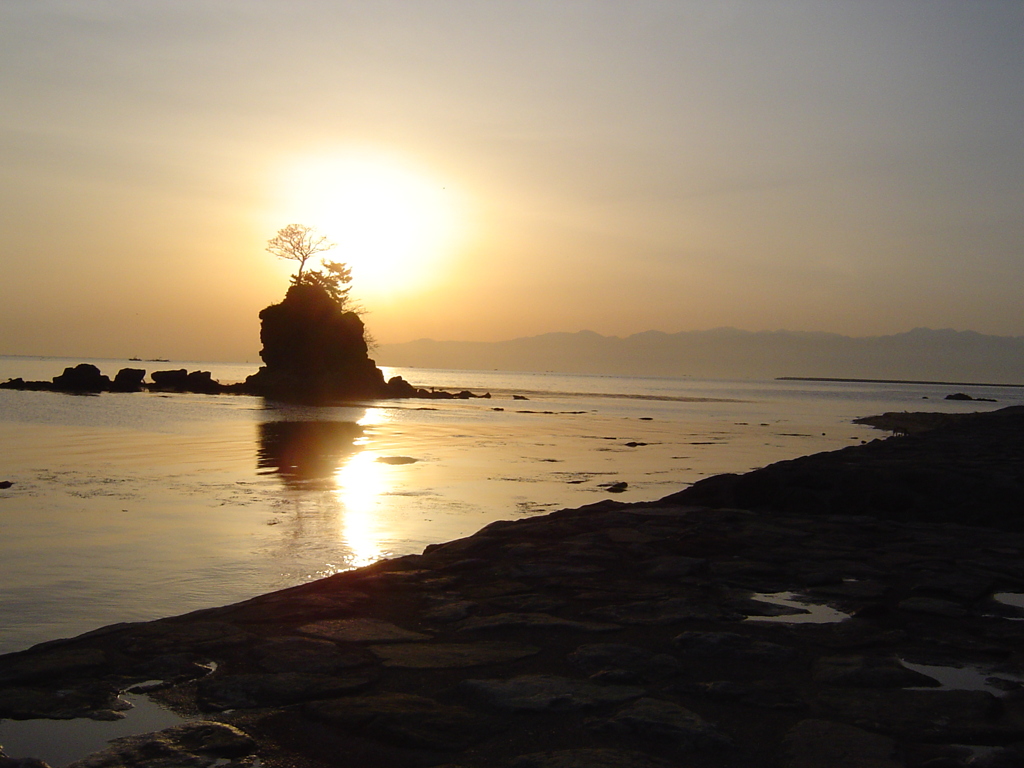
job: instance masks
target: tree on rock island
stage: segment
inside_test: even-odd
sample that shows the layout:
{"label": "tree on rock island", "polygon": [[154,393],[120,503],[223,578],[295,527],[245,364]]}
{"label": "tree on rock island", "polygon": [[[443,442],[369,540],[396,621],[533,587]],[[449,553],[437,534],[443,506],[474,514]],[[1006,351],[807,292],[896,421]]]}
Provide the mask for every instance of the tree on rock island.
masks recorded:
{"label": "tree on rock island", "polygon": [[260,312],[263,367],[245,381],[246,391],[275,399],[317,403],[345,400],[412,396],[416,390],[399,378],[386,383],[382,373],[368,354],[363,322],[349,306],[350,270],[344,263],[323,260],[319,269],[306,269],[308,260],[335,247],[309,226],[292,224],[280,230],[268,243],[266,250],[276,256],[298,261],[299,267],[282,302],[268,306]]}
{"label": "tree on rock island", "polygon": [[334,248],[335,244],[329,242],[326,236],[318,235],[313,227],[299,224],[290,224],[278,231],[275,237],[269,240],[266,247],[266,251],[278,257],[299,262],[299,272],[293,277],[293,283],[297,284],[302,282],[304,269],[306,261],[317,254],[328,251]]}
{"label": "tree on rock island", "polygon": [[278,231],[277,235],[268,242],[265,251],[281,258],[299,261],[299,270],[291,279],[292,285],[309,285],[321,288],[342,308],[346,308],[352,278],[350,269],[345,263],[322,260],[321,269],[304,272],[307,261],[317,254],[326,252],[334,248],[336,244],[328,242],[327,236],[317,235],[314,227],[298,224],[291,224]]}

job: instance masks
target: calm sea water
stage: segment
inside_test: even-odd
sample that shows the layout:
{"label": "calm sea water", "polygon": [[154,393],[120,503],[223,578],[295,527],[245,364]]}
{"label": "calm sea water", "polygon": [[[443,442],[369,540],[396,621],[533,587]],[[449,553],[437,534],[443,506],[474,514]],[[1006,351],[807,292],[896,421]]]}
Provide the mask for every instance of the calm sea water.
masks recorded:
{"label": "calm sea water", "polygon": [[[775,461],[873,439],[880,433],[850,423],[855,417],[893,410],[980,410],[1024,403],[1024,391],[1008,388],[975,388],[970,394],[997,398],[998,404],[945,401],[955,387],[791,382],[723,381],[386,368],[419,386],[491,392],[491,400],[371,402],[324,408],[285,406],[243,396],[120,394],[85,396],[0,390],[0,478],[14,484],[0,496],[0,653],[120,621],[145,620],[242,599],[473,533],[490,521],[544,513],[611,497],[602,484],[626,481],[625,501],[655,500],[711,474],[746,471]],[[203,369],[225,382],[241,380],[257,366],[198,362],[153,363],[97,359],[94,363],[111,376],[122,367]],[[81,360],[0,356],[0,378],[48,379]]]}

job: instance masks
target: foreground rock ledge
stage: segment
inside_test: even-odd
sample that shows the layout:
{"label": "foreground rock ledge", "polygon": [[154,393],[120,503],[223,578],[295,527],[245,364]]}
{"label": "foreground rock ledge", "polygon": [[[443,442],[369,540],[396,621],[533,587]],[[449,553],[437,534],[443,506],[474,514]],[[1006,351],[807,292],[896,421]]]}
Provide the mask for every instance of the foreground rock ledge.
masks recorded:
{"label": "foreground rock ledge", "polygon": [[[95,756],[76,765],[158,765],[167,750],[192,750],[182,764],[288,766],[522,768],[702,766],[862,766],[923,768],[1020,765],[1024,757],[1024,613],[992,596],[1024,592],[1024,534],[943,521],[733,509],[685,504],[673,499],[633,505],[610,501],[527,520],[494,523],[471,537],[234,605],[153,622],[115,626],[0,658],[0,717],[114,717],[116,691],[156,678],[166,682],[151,694],[178,711],[231,729],[173,733],[113,747],[118,756]],[[777,592],[794,592],[851,616],[838,623],[784,623],[807,615],[757,599]],[[948,690],[902,664],[973,665],[987,690]],[[911,444],[923,462],[928,449]]]}

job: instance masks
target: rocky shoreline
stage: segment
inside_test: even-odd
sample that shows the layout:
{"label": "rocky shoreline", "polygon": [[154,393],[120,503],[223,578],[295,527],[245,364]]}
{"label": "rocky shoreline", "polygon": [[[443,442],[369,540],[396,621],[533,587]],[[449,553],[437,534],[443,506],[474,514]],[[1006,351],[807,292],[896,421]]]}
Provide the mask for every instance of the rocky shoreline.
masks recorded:
{"label": "rocky shoreline", "polygon": [[[195,721],[157,734],[128,738],[73,766],[170,766],[363,767],[655,768],[659,766],[997,768],[1024,765],[1024,609],[1014,606],[1024,589],[1023,495],[1012,496],[1024,478],[1024,437],[1020,409],[1003,409],[919,433],[782,463],[745,475],[713,478],[657,502],[627,504],[610,501],[530,519],[494,523],[464,539],[236,604],[152,622],[119,625],[0,657],[0,718],[118,717],[118,692],[143,683],[151,696]],[[874,483],[878,498],[890,498],[895,487],[912,489],[894,505],[868,504],[869,515],[840,512],[841,501],[865,483]],[[985,517],[964,507],[957,483],[983,488],[986,479],[1000,489]],[[0,766],[29,765],[12,757]]]}

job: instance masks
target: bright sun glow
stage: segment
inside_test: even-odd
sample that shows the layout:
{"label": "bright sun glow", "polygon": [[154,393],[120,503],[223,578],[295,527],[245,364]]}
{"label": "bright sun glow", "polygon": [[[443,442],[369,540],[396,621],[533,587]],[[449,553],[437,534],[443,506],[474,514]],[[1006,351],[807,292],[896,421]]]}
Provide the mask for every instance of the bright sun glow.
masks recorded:
{"label": "bright sun glow", "polygon": [[389,158],[362,153],[307,158],[292,165],[286,176],[280,226],[293,222],[314,226],[339,247],[326,254],[326,258],[347,263],[352,268],[354,296],[387,296],[411,292],[426,286],[443,268],[443,261],[458,243],[462,222],[457,193],[445,185]]}

